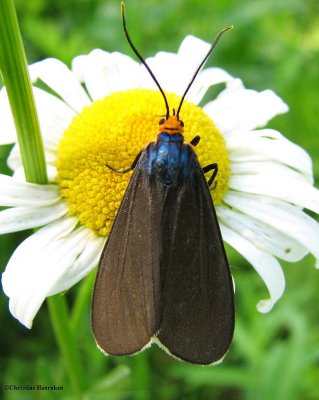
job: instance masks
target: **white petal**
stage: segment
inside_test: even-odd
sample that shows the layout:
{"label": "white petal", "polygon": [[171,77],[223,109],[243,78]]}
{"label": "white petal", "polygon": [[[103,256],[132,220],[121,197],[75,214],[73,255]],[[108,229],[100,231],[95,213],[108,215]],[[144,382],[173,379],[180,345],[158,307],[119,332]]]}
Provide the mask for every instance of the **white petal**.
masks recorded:
{"label": "white petal", "polygon": [[[150,67],[162,87],[169,92],[173,92],[179,95],[182,95],[191,79],[198,66],[207,53],[210,47],[210,44],[193,36],[187,36],[181,44],[177,54],[163,51],[159,52],[153,57],[147,58],[146,61]],[[150,78],[148,78],[145,83],[145,87],[155,87]]]}
{"label": "white petal", "polygon": [[0,124],[0,145],[10,144],[16,142],[17,139],[15,126],[14,123],[9,102],[7,95],[6,89],[2,88],[0,92],[0,119],[1,123]]}
{"label": "white petal", "polygon": [[9,305],[12,315],[16,317],[21,323],[30,328],[34,317],[47,295],[56,289],[56,284],[71,266],[86,246],[89,231],[84,228],[75,229],[77,222],[77,218],[64,218],[61,219],[46,226],[39,230],[23,242],[15,251],[10,259],[5,271],[2,276],[2,283],[4,291],[10,299]]}
{"label": "white petal", "polygon": [[48,295],[52,295],[57,293],[62,292],[70,288],[90,272],[93,268],[97,266],[105,243],[105,238],[98,237],[92,233],[88,233],[88,237],[87,242],[82,251],[80,255],[76,258],[71,266],[66,270],[64,275],[60,277],[59,281],[57,281],[56,285],[51,291]]}
{"label": "white petal", "polygon": [[33,88],[40,124],[41,132],[44,142],[45,149],[55,151],[59,141],[67,128],[76,114],[66,103],[56,97],[41,89],[35,87]]}
{"label": "white petal", "polygon": [[210,102],[203,107],[204,110],[212,119],[221,132],[226,135],[234,131],[242,132],[266,125],[268,121],[277,115],[286,112],[288,109],[287,105],[271,90],[266,90],[261,92],[245,89],[239,79],[234,79],[228,82],[227,88],[219,94],[215,101]]}
{"label": "white petal", "polygon": [[[180,61],[180,65],[183,65],[183,78],[185,81],[181,83],[181,93],[182,95],[198,67],[208,52],[211,46],[211,44],[189,34],[182,42],[178,51],[178,57]],[[201,101],[210,86],[220,83],[225,82],[229,85],[234,78],[225,71],[219,68],[208,68],[201,71],[196,78],[186,97],[190,101],[197,104]]]}
{"label": "white petal", "polygon": [[221,229],[224,240],[228,243],[250,262],[265,283],[268,289],[270,295],[270,299],[261,300],[257,306],[258,310],[263,313],[269,312],[282,295],[285,287],[285,279],[280,265],[274,256],[256,247],[248,240],[247,240],[240,235],[222,224],[221,225]]}
{"label": "white petal", "polygon": [[319,237],[319,224],[297,207],[281,201],[267,197],[248,194],[244,194],[239,192],[229,191],[223,198],[224,202],[234,208],[258,220],[266,225],[268,225],[284,233],[304,246],[310,252],[314,254],[317,260],[319,258],[319,249],[318,245]]}
{"label": "white petal", "polygon": [[[162,88],[168,92],[173,92],[181,96],[185,89],[188,81],[189,81],[187,70],[185,72],[180,58],[174,53],[164,52],[162,51],[157,53],[154,57],[147,58],[146,61],[149,66],[153,72],[158,81]],[[144,88],[148,88],[155,89],[157,88],[151,77],[145,74],[145,78],[142,83]],[[171,105],[171,107],[175,107],[175,105]]]}
{"label": "white petal", "polygon": [[0,212],[0,234],[20,231],[37,227],[45,225],[60,218],[68,212],[68,208],[64,200],[60,200],[58,203],[45,207],[17,207],[4,210]]}
{"label": "white petal", "polygon": [[222,83],[226,83],[234,79],[232,76],[225,71],[219,68],[207,68],[200,72],[196,78],[189,91],[186,97],[187,100],[195,104],[199,104],[203,98],[209,88],[213,85]]}
{"label": "white petal", "polygon": [[59,188],[58,185],[43,185],[23,182],[19,182],[8,176],[0,174],[0,185],[1,189],[0,196],[0,206],[8,206],[35,207],[52,205],[57,202],[60,198]]}
{"label": "white petal", "polygon": [[91,102],[75,75],[71,72],[65,64],[56,59],[49,58],[42,61],[32,64],[29,68],[31,78],[34,83],[39,79],[42,81],[61,97],[73,110],[79,112],[86,106],[90,105]]}
{"label": "white petal", "polygon": [[307,182],[302,175],[286,166],[271,162],[243,162],[245,163],[232,164],[232,174],[228,183],[230,188],[238,191],[264,195],[277,198],[313,211],[319,214],[319,191]]}
{"label": "white petal", "polygon": [[56,182],[58,173],[57,170],[56,166],[48,165],[47,166],[47,174],[49,183],[53,183]]}
{"label": "white petal", "polygon": [[110,53],[97,49],[92,51],[89,55],[84,55],[74,58],[72,64],[72,69],[75,75],[78,77],[79,81],[84,82],[90,95],[93,100],[100,99],[111,93],[139,87],[141,82],[141,65],[129,57],[118,52]]}
{"label": "white petal", "polygon": [[219,221],[225,226],[234,231],[245,239],[251,242],[254,246],[259,248],[264,251],[284,260],[291,262],[296,262],[303,258],[308,252],[308,250],[298,242],[285,234],[252,218],[248,214],[243,214],[234,209],[230,209],[220,204],[216,209]]}
{"label": "white petal", "polygon": [[183,40],[180,46],[177,54],[179,58],[181,58],[183,63],[185,63],[185,67],[189,70],[189,74],[192,76],[199,65],[207,54],[211,46],[211,44],[199,38],[192,35],[187,35]]}
{"label": "white petal", "polygon": [[[35,285],[38,271],[41,271],[47,264],[49,260],[42,261],[42,264],[38,262],[39,254],[43,253],[48,245],[70,234],[77,224],[77,218],[63,218],[42,228],[22,242],[15,251],[10,259],[5,271],[2,276],[2,283],[5,294],[10,298],[10,309],[13,315],[20,319],[16,312],[19,308],[23,307],[23,302],[25,299],[25,292],[29,292],[29,287],[33,288],[33,279]],[[24,324],[30,328],[32,321],[28,323],[21,321]],[[19,305],[20,293],[22,298]]]}
{"label": "white petal", "polygon": [[[14,171],[17,169],[22,167],[22,161],[18,143],[17,145],[16,143],[12,148],[9,155],[7,159],[7,164],[12,171]],[[23,172],[23,176],[25,176],[24,174]]]}
{"label": "white petal", "polygon": [[[33,87],[33,91],[40,125],[41,134],[46,148],[55,150],[58,142],[66,128],[67,128],[75,115],[75,112],[65,103],[56,97],[39,88]],[[0,90],[0,145],[16,142],[16,131],[10,107],[5,89]]]}
{"label": "white petal", "polygon": [[232,163],[246,161],[273,160],[287,165],[301,172],[307,178],[309,182],[313,183],[312,170],[312,162],[310,157],[306,151],[299,146],[290,141],[277,131],[269,129],[263,129],[259,130],[232,134],[226,137],[227,147]]}

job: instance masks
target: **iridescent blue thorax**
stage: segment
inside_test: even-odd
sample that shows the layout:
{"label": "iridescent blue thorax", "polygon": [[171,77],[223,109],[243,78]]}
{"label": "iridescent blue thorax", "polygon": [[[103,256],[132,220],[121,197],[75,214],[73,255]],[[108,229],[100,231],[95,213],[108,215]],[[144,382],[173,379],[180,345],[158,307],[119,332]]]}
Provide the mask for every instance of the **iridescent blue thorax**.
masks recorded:
{"label": "iridescent blue thorax", "polygon": [[162,131],[157,137],[156,142],[151,142],[144,150],[141,158],[142,168],[147,172],[151,179],[159,180],[163,185],[169,185],[176,184],[183,181],[191,172],[192,167],[197,163],[197,157],[189,144],[184,143],[184,137],[179,133],[170,134]]}

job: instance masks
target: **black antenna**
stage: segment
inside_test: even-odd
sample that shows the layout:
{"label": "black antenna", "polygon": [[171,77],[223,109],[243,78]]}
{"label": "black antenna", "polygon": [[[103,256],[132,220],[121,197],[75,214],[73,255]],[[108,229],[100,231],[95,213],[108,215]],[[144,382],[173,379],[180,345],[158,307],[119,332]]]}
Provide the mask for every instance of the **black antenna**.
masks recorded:
{"label": "black antenna", "polygon": [[177,119],[179,119],[179,115],[182,105],[187,94],[194,81],[203,65],[206,61],[210,55],[217,44],[222,35],[227,31],[232,29],[235,27],[232,25],[227,27],[226,27],[220,31],[217,35],[210,48],[203,60],[198,67],[193,76],[184,93],[182,97],[176,113]]}
{"label": "black antenna", "polygon": [[168,102],[164,92],[160,85],[155,76],[141,54],[139,52],[133,43],[129,35],[127,28],[125,16],[125,5],[123,0],[121,3],[121,10],[123,25],[124,30],[126,38],[135,54],[140,60],[147,70],[151,76],[153,80],[159,89],[164,99],[165,104],[166,108],[166,119],[168,118],[170,113],[169,108]]}

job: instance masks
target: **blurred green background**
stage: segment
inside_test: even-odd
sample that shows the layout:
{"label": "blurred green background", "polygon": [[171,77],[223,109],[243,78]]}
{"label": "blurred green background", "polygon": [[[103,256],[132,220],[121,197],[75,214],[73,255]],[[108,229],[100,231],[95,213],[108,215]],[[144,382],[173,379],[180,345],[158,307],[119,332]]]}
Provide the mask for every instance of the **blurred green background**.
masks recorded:
{"label": "blurred green background", "polygon": [[[287,282],[285,294],[271,313],[264,315],[257,313],[255,306],[260,299],[267,297],[267,292],[263,283],[248,263],[228,248],[228,252],[236,284],[237,315],[235,336],[231,349],[221,365],[208,368],[192,366],[175,361],[155,346],[137,356],[125,358],[104,357],[96,348],[91,334],[89,312],[89,300],[85,304],[75,333],[85,372],[86,399],[145,400],[149,399],[230,400],[319,400],[319,304],[317,300],[319,284],[319,272],[315,270],[313,257],[309,256],[298,264],[283,264]],[[191,33],[210,42],[219,29],[233,23],[236,29],[224,38],[209,61],[209,65],[216,65],[241,78],[246,86],[259,90],[271,88],[288,103],[290,112],[271,121],[269,126],[279,130],[308,151],[313,158],[316,183],[319,177],[318,133],[319,99],[319,0],[218,0],[126,0],[127,17],[131,35],[144,56],[149,56],[160,50],[176,51],[184,36]],[[122,32],[119,0],[15,0],[27,56],[30,63],[48,57],[57,57],[69,65],[73,57],[97,47],[110,51],[118,51],[131,54]],[[51,327],[46,304],[41,309],[30,332],[11,317],[7,309],[7,299],[1,292],[0,384],[64,386],[64,391],[2,391],[0,399],[75,399]],[[15,247],[29,232],[0,236],[1,266],[2,271]],[[65,294],[71,307],[77,294],[87,284],[82,282]],[[10,146],[0,147],[1,172],[9,173],[5,163]]]}

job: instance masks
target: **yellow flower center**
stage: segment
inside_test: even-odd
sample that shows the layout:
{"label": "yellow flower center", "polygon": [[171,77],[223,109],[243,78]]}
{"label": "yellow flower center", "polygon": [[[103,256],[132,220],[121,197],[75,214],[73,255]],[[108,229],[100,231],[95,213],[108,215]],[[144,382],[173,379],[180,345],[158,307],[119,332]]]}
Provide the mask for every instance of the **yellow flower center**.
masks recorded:
{"label": "yellow flower center", "polygon": [[[117,92],[93,103],[74,118],[59,144],[57,151],[57,159],[58,181],[61,187],[62,196],[66,199],[71,214],[76,215],[80,222],[88,228],[101,235],[108,235],[130,177],[131,173],[120,174],[111,170],[106,164],[118,169],[124,169],[129,167],[137,154],[149,142],[155,140],[159,131],[158,121],[165,113],[163,98],[158,91],[139,89],[122,92]],[[185,101],[182,108],[180,116],[185,125],[184,132],[185,139],[188,143],[198,134],[201,138],[200,142],[195,149],[200,163],[203,167],[214,162],[218,163],[218,174],[216,180],[217,184],[212,193],[215,205],[220,203],[223,196],[227,189],[227,183],[230,172],[228,156],[224,140],[211,119],[204,113],[202,109],[189,102]],[[168,101],[171,107],[179,105],[180,97],[174,94],[167,94]],[[207,173],[208,180],[212,173]]]}

